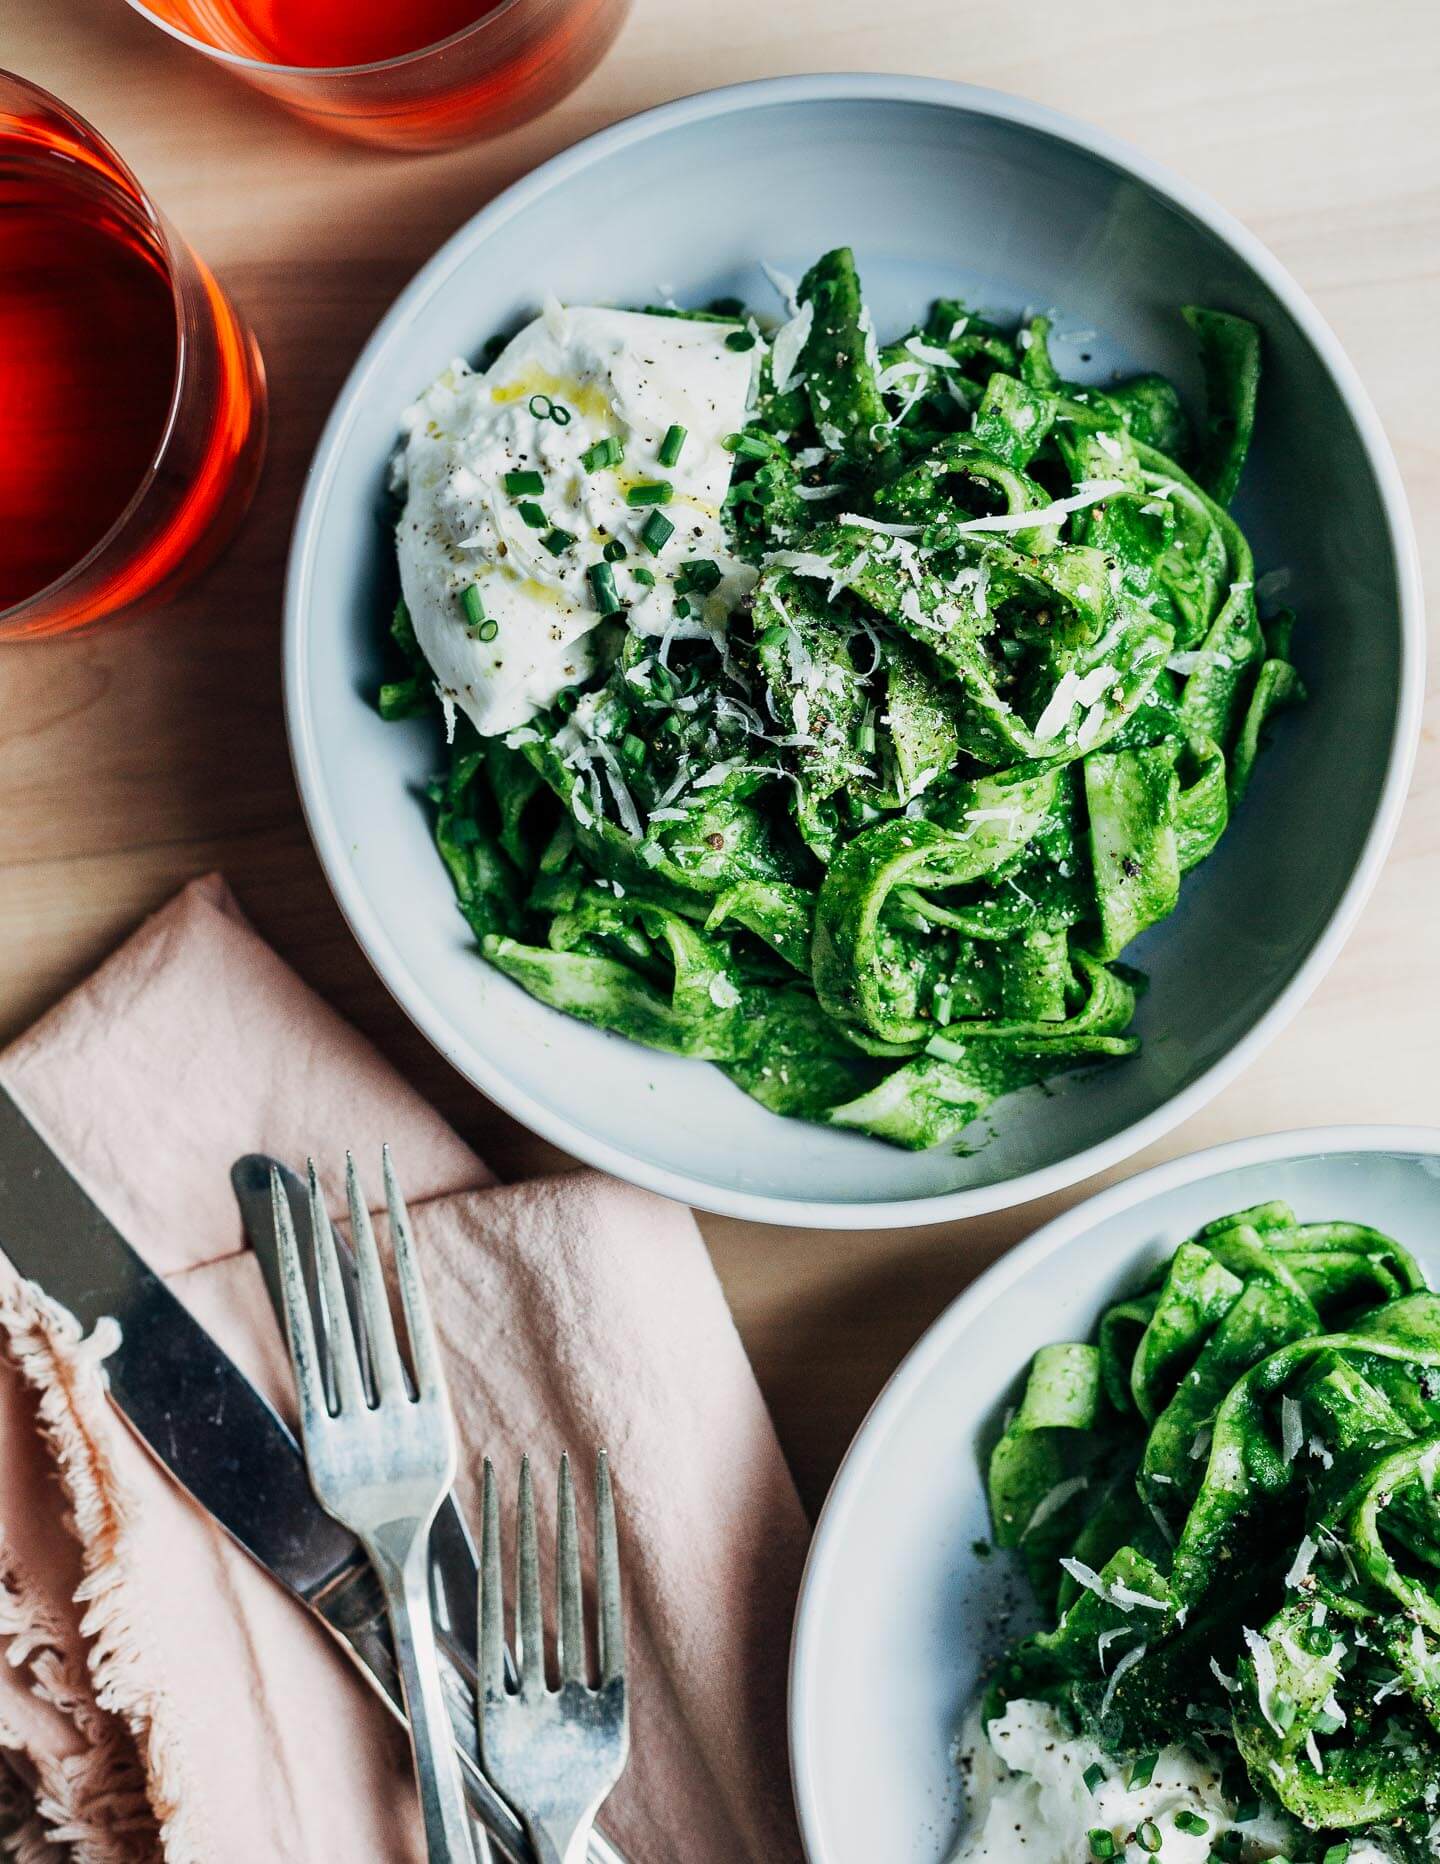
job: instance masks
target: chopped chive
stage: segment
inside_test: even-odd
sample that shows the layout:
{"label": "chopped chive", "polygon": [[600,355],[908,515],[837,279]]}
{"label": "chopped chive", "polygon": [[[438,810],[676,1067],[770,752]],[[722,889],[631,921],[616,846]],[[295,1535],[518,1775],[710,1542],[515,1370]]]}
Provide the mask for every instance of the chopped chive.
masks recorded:
{"label": "chopped chive", "polygon": [[609,542],[604,546],[603,556],[606,561],[613,564],[622,561],[627,553],[625,544],[617,539]]}
{"label": "chopped chive", "polygon": [[722,579],[722,572],[717,564],[707,559],[691,559],[683,563],[675,585],[683,593],[696,592],[704,594],[709,593],[717,587]]}
{"label": "chopped chive", "polygon": [[1233,1816],[1236,1823],[1244,1823],[1256,1821],[1260,1816],[1262,1808],[1260,1801],[1257,1797],[1238,1802]]}
{"label": "chopped chive", "polygon": [[508,494],[517,497],[542,494],[544,490],[544,481],[541,473],[533,470],[518,470],[507,472],[504,476],[504,486]]}
{"label": "chopped chive", "polygon": [[1142,1789],[1150,1785],[1158,1762],[1158,1752],[1152,1752],[1137,1757],[1132,1763],[1128,1777],[1128,1787],[1133,1790]]}
{"label": "chopped chive", "polygon": [[1176,1830],[1194,1836],[1204,1835],[1209,1829],[1209,1822],[1202,1816],[1186,1808],[1175,1812],[1173,1823]]}
{"label": "chopped chive", "polygon": [[671,424],[658,448],[658,458],[661,464],[667,467],[674,467],[679,459],[687,437],[687,429],[681,424]]}
{"label": "chopped chive", "polygon": [[1098,1860],[1109,1860],[1116,1856],[1116,1844],[1112,1833],[1104,1828],[1096,1828],[1089,1831],[1088,1840],[1091,1857]]}
{"label": "chopped chive", "polygon": [[541,393],[530,397],[527,405],[530,412],[537,419],[551,418],[554,405],[550,397]]}
{"label": "chopped chive", "polygon": [[476,637],[483,642],[493,641],[497,637],[499,630],[499,623],[493,618],[486,618],[476,630]]}
{"label": "chopped chive", "polygon": [[570,409],[562,403],[552,402],[549,419],[558,426],[567,426],[573,418]]}
{"label": "chopped chive", "polygon": [[581,454],[581,464],[588,471],[592,472],[620,464],[624,458],[623,443],[618,436],[610,435],[596,442]]}
{"label": "chopped chive", "polygon": [[635,734],[627,732],[621,742],[620,749],[622,757],[634,767],[643,763],[646,752],[645,741]]}
{"label": "chopped chive", "polygon": [[636,582],[646,587],[654,587],[656,580],[654,573],[647,567],[643,565],[637,565],[630,572]]}
{"label": "chopped chive", "polygon": [[461,604],[468,626],[474,631],[486,618],[478,586],[472,582],[462,591]]}
{"label": "chopped chive", "polygon": [[1152,1855],[1159,1852],[1162,1842],[1162,1835],[1159,1827],[1154,1820],[1144,1820],[1137,1826],[1135,1834],[1136,1841],[1142,1851]]}
{"label": "chopped chive", "polygon": [[555,527],[549,531],[541,541],[543,545],[552,555],[560,556],[576,542],[576,535],[560,527]]}
{"label": "chopped chive", "polygon": [[524,522],[532,529],[544,529],[548,522],[545,512],[539,504],[528,499],[519,503],[517,508]]}
{"label": "chopped chive", "polygon": [[602,615],[609,615],[622,607],[614,580],[614,572],[609,563],[601,561],[588,566],[586,573],[591,585],[597,607]]}
{"label": "chopped chive", "polygon": [[1086,1788],[1093,1795],[1100,1785],[1104,1783],[1107,1777],[1106,1770],[1102,1764],[1096,1762],[1087,1767],[1082,1776]]}
{"label": "chopped chive", "polygon": [[966,1054],[965,1045],[950,1038],[936,1035],[930,1038],[925,1046],[925,1051],[940,1060],[957,1063],[963,1060]]}
{"label": "chopped chive", "polygon": [[433,697],[433,684],[427,679],[417,675],[398,681],[382,684],[377,695],[377,706],[383,720],[392,721],[403,718],[427,705]]}
{"label": "chopped chive", "polygon": [[727,347],[734,351],[748,351],[755,346],[756,339],[753,333],[748,330],[737,330],[729,333],[725,340]]}
{"label": "chopped chive", "polygon": [[772,446],[763,438],[743,432],[735,432],[725,436],[721,442],[725,448],[741,457],[759,460],[768,459],[773,451]]}
{"label": "chopped chive", "polygon": [[668,481],[649,481],[636,483],[626,490],[626,503],[632,507],[656,506],[668,503],[672,497],[673,487]]}
{"label": "chopped chive", "polygon": [[864,755],[872,755],[876,748],[876,735],[873,708],[867,706],[858,727],[855,741],[857,751]]}
{"label": "chopped chive", "polygon": [[691,613],[691,605],[685,597],[677,596],[674,601],[674,613],[681,618],[688,618]]}
{"label": "chopped chive", "polygon": [[953,1017],[953,989],[949,982],[942,980],[933,987],[931,1007],[935,1022],[942,1027],[948,1026]]}
{"label": "chopped chive", "polygon": [[1322,1864],[1343,1864],[1350,1855],[1350,1844],[1348,1839],[1343,1839],[1329,1846],[1322,1856]]}
{"label": "chopped chive", "polygon": [[653,511],[646,520],[640,532],[641,542],[652,555],[658,555],[675,530],[674,524],[658,511]]}

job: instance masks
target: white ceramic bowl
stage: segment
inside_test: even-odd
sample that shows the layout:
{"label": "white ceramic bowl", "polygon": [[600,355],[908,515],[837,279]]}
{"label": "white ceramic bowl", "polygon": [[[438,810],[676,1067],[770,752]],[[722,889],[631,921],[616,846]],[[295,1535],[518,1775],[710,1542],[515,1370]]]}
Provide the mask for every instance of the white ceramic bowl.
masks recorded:
{"label": "white ceramic bowl", "polygon": [[1047,1343],[1088,1337],[1101,1310],[1207,1221],[1265,1199],[1288,1199],[1303,1220],[1361,1220],[1395,1236],[1440,1280],[1440,1129],[1345,1127],[1278,1134],[1228,1144],[1159,1166],[1074,1207],[989,1268],[936,1322],[893,1375],[848,1452],[820,1518],[802,1586],[790,1676],[791,1759],[797,1807],[810,1864],[943,1864],[962,1826],[960,1783],[951,1755],[955,1733],[975,1694],[981,1662],[1004,1642],[996,1623],[1025,1586],[1006,1554],[977,1558],[972,1543],[989,1535],[981,1459],[1005,1405],[1014,1401],[1033,1352]]}
{"label": "white ceramic bowl", "polygon": [[[1392,459],[1366,397],[1329,330],[1269,253],[1222,211],[1132,150],[1043,108],[987,91],[913,78],[836,75],[768,81],[685,99],[616,126],[553,160],[485,208],[422,269],[367,344],[324,430],[296,524],[285,608],[286,701],[294,760],[309,825],[332,887],[358,940],[402,1006],[454,1065],[513,1114],[572,1153],[630,1180],[710,1209],[792,1224],[879,1227],[971,1215],[1048,1193],[1140,1149],[1218,1090],[1299,1005],[1334,956],[1374,879],[1396,823],[1418,728],[1423,656],[1419,583],[1409,519]],[[732,291],[761,306],[773,302],[761,260],[797,275],[822,249],[851,242],[882,332],[904,327],[940,291],[1012,317],[1029,305],[1057,307],[1066,370],[1103,379],[1114,368],[1158,367],[1198,392],[1196,364],[1177,305],[1196,300],[1248,313],[1263,327],[1266,365],[1257,437],[1238,507],[1263,567],[1286,566],[1302,621],[1296,653],[1314,698],[1282,721],[1238,821],[1213,859],[1187,881],[1180,910],[1131,953],[1153,979],[1139,1015],[1141,1058],[1002,1102],[963,1153],[906,1154],[875,1141],[772,1117],[707,1065],[659,1055],[544,1009],[478,959],[430,840],[418,788],[441,760],[429,725],[384,725],[372,707],[395,576],[383,520],[385,467],[405,404],[449,361],[532,312],[546,287],[569,299],[635,303],[670,290],[689,303]]]}

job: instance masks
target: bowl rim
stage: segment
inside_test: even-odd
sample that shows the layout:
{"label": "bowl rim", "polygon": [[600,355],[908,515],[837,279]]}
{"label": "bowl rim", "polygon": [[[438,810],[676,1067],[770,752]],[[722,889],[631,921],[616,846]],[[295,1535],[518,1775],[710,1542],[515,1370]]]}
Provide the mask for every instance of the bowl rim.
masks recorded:
{"label": "bowl rim", "polygon": [[[1424,686],[1423,594],[1415,533],[1398,467],[1370,398],[1334,333],[1290,274],[1251,232],[1206,194],[1126,142],[1050,107],[989,88],[903,74],[822,73],[751,81],[695,94],[645,110],[580,140],[502,191],[443,244],[403,289],[370,336],[341,388],[315,448],[294,524],[286,571],[283,631],[283,688],[288,740],[305,822],[328,883],[352,934],[387,989],[436,1050],[477,1089],[533,1131],[584,1162],[644,1188],[714,1213],[784,1226],[838,1229],[898,1228],[967,1218],[1032,1202],[1122,1162],[1169,1132],[1219,1093],[1293,1017],[1333,962],[1375,884],[1399,822],[1419,737]],[[1227,244],[1284,306],[1334,382],[1374,474],[1395,566],[1400,634],[1399,685],[1384,779],[1357,863],[1316,942],[1279,994],[1241,1038],[1187,1086],[1115,1133],[1052,1163],[991,1184],[874,1202],[790,1197],[715,1184],[645,1160],[580,1127],[510,1081],[503,1067],[457,1032],[385,932],[351,864],[324,785],[305,671],[314,541],[339,456],[386,344],[494,229],[579,172],[621,149],[714,117],[791,104],[879,102],[938,107],[1001,120],[1066,143],[1140,181]]]}
{"label": "bowl rim", "polygon": [[1312,1158],[1362,1154],[1440,1156],[1440,1126],[1341,1124],[1288,1130],[1227,1141],[1162,1162],[1076,1203],[1000,1256],[955,1297],[904,1356],[868,1410],[844,1453],[818,1517],[802,1573],[792,1632],[787,1683],[787,1730],[793,1799],[806,1857],[821,1864],[816,1770],[801,1727],[809,1718],[820,1637],[816,1625],[817,1606],[854,1507],[859,1506],[868,1469],[885,1450],[890,1423],[901,1413],[910,1396],[1001,1295],[1043,1263],[1116,1218],[1176,1189],[1257,1165],[1277,1165]]}

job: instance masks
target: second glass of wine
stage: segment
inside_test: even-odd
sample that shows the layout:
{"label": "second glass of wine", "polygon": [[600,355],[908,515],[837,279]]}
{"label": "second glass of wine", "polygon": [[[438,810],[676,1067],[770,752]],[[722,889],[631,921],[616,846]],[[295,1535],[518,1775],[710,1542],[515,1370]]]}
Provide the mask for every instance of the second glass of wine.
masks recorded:
{"label": "second glass of wine", "polygon": [[622,25],[630,0],[286,0],[128,0],[136,12],[324,129],[396,149],[434,149],[505,131],[542,112],[573,88],[600,61]]}

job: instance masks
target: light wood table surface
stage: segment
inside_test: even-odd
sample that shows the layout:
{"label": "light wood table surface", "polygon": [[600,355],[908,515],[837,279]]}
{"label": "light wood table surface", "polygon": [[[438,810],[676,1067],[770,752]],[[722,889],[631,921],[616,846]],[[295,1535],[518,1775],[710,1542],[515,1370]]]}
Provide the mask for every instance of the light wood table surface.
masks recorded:
{"label": "light wood table surface", "polygon": [[[302,975],[368,1034],[505,1176],[566,1164],[453,1075],[392,1006],[334,908],[300,819],[285,746],[278,681],[282,559],[302,474],[327,409],[364,337],[410,274],[473,210],[539,161],[613,119],[692,90],[749,77],[817,69],[898,69],[963,79],[1027,94],[1129,138],[1225,203],[1273,248],[1336,328],[1380,409],[1409,487],[1433,589],[1440,575],[1440,16],[1433,0],[1150,0],[885,0],[641,0],[609,61],[551,115],[502,141],[423,158],[377,153],[320,137],[152,28],[117,0],[0,0],[0,60],[60,94],[112,138],[173,219],[222,275],[260,335],[273,390],[270,455],[259,497],[238,542],[204,581],[169,610],[67,640],[0,648],[0,1042],[19,1031],[190,877],[220,867],[255,923]],[[845,1235],[781,1230],[709,1218],[701,1222],[808,1503],[816,1506],[867,1404],[916,1336],[983,1264],[1094,1183],[1047,1203],[962,1225]],[[1236,1085],[1125,1171],[1241,1134],[1335,1121],[1440,1121],[1440,760],[1432,708],[1405,821],[1380,884],[1342,958],[1300,1015]]]}

